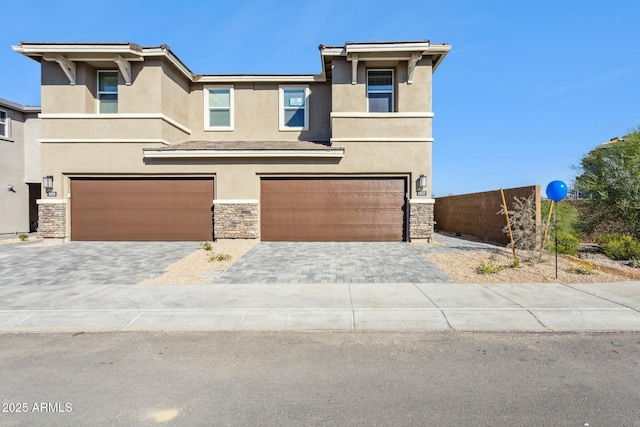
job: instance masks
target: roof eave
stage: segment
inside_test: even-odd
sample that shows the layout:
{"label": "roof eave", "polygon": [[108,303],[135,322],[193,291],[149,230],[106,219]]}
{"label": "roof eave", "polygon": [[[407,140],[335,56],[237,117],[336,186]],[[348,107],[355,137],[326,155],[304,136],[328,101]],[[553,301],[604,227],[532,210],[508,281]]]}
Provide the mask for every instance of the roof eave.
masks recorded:
{"label": "roof eave", "polygon": [[343,149],[319,150],[315,149],[281,150],[276,149],[240,150],[201,149],[197,150],[164,150],[144,149],[144,158],[161,159],[190,158],[340,158],[344,156],[344,149]]}

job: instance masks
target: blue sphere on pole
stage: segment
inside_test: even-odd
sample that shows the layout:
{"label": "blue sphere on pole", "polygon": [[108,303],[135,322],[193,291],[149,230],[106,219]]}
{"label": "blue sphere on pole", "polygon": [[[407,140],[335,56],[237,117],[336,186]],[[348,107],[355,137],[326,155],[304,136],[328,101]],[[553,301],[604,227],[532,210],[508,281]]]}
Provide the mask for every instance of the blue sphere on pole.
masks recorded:
{"label": "blue sphere on pole", "polygon": [[562,181],[556,180],[551,182],[550,182],[546,188],[546,194],[549,199],[555,202],[558,202],[566,197],[568,190],[568,186]]}

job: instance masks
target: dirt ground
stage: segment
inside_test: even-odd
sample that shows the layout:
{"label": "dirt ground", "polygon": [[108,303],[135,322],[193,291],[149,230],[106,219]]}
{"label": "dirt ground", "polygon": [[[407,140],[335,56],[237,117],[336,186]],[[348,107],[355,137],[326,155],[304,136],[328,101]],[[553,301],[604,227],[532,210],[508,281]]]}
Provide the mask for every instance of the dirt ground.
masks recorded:
{"label": "dirt ground", "polygon": [[[511,251],[506,249],[496,253],[485,250],[436,254],[426,254],[427,259],[433,262],[457,283],[592,283],[613,282],[629,280],[640,280],[640,269],[620,266],[609,265],[601,260],[566,257],[561,254],[558,258],[558,278],[556,279],[555,254],[546,254],[541,261],[525,261],[526,254],[520,254],[521,259],[519,267],[513,268],[513,255]],[[482,274],[479,270],[483,262],[485,266],[496,267],[497,272]]]}

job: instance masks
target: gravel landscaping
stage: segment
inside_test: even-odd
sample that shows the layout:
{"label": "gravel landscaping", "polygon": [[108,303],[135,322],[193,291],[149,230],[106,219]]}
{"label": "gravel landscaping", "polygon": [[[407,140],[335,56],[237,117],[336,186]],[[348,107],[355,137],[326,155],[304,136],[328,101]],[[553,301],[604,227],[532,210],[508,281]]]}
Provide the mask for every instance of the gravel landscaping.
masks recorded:
{"label": "gravel landscaping", "polygon": [[[259,243],[258,239],[251,240],[247,239],[240,239],[236,240],[228,239],[210,243],[212,247],[210,251],[201,248],[172,264],[167,269],[164,275],[151,279],[147,279],[138,284],[210,284],[212,280],[207,278],[225,270],[245,253]],[[208,259],[215,254],[230,255],[231,259],[219,261],[215,260],[211,261]]]}

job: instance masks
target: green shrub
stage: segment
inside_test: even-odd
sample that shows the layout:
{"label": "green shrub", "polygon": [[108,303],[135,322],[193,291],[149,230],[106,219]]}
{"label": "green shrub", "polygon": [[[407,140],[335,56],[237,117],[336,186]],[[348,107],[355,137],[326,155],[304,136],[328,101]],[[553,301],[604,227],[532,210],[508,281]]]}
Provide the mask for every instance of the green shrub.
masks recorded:
{"label": "green shrub", "polygon": [[598,275],[600,272],[600,268],[594,264],[589,262],[589,263],[578,264],[574,265],[570,263],[568,265],[568,271],[574,274],[585,275]]}
{"label": "green shrub", "polygon": [[609,235],[606,237],[599,239],[603,252],[610,258],[614,260],[628,260],[638,258],[640,258],[640,243],[632,237],[627,235],[621,235],[618,234],[614,235]]}
{"label": "green shrub", "polygon": [[571,255],[576,256],[578,250],[579,244],[579,239],[571,234],[559,234],[558,239],[558,253]]}
{"label": "green shrub", "polygon": [[202,242],[201,245],[202,249],[204,249],[206,251],[212,251],[213,249],[213,247],[211,243],[209,242]]}
{"label": "green shrub", "polygon": [[21,234],[18,236],[20,241],[27,241],[29,237],[28,236],[27,234]]}
{"label": "green shrub", "polygon": [[613,241],[618,241],[622,240],[625,236],[624,234],[618,233],[604,233],[597,238],[596,241],[599,245],[603,246]]}
{"label": "green shrub", "polygon": [[[575,226],[578,220],[578,209],[572,204],[565,201],[554,204],[554,211],[557,216],[558,234],[567,234],[578,235],[578,233]],[[541,202],[541,215],[542,221],[546,224],[550,207],[551,200],[545,200]],[[555,226],[554,215],[552,212],[551,222],[550,224],[552,228]]]}
{"label": "green shrub", "polygon": [[228,254],[222,253],[211,252],[207,259],[210,261],[221,261],[230,260],[233,258],[232,255]]}
{"label": "green shrub", "polygon": [[501,266],[494,265],[492,261],[488,261],[486,264],[483,260],[477,269],[477,273],[482,274],[496,274],[505,269],[505,267]]}
{"label": "green shrub", "polygon": [[[559,233],[558,238],[558,253],[562,254],[566,254],[576,256],[578,250],[579,244],[579,239],[572,234],[564,233]],[[555,252],[555,236],[550,236],[547,242],[547,249]]]}

